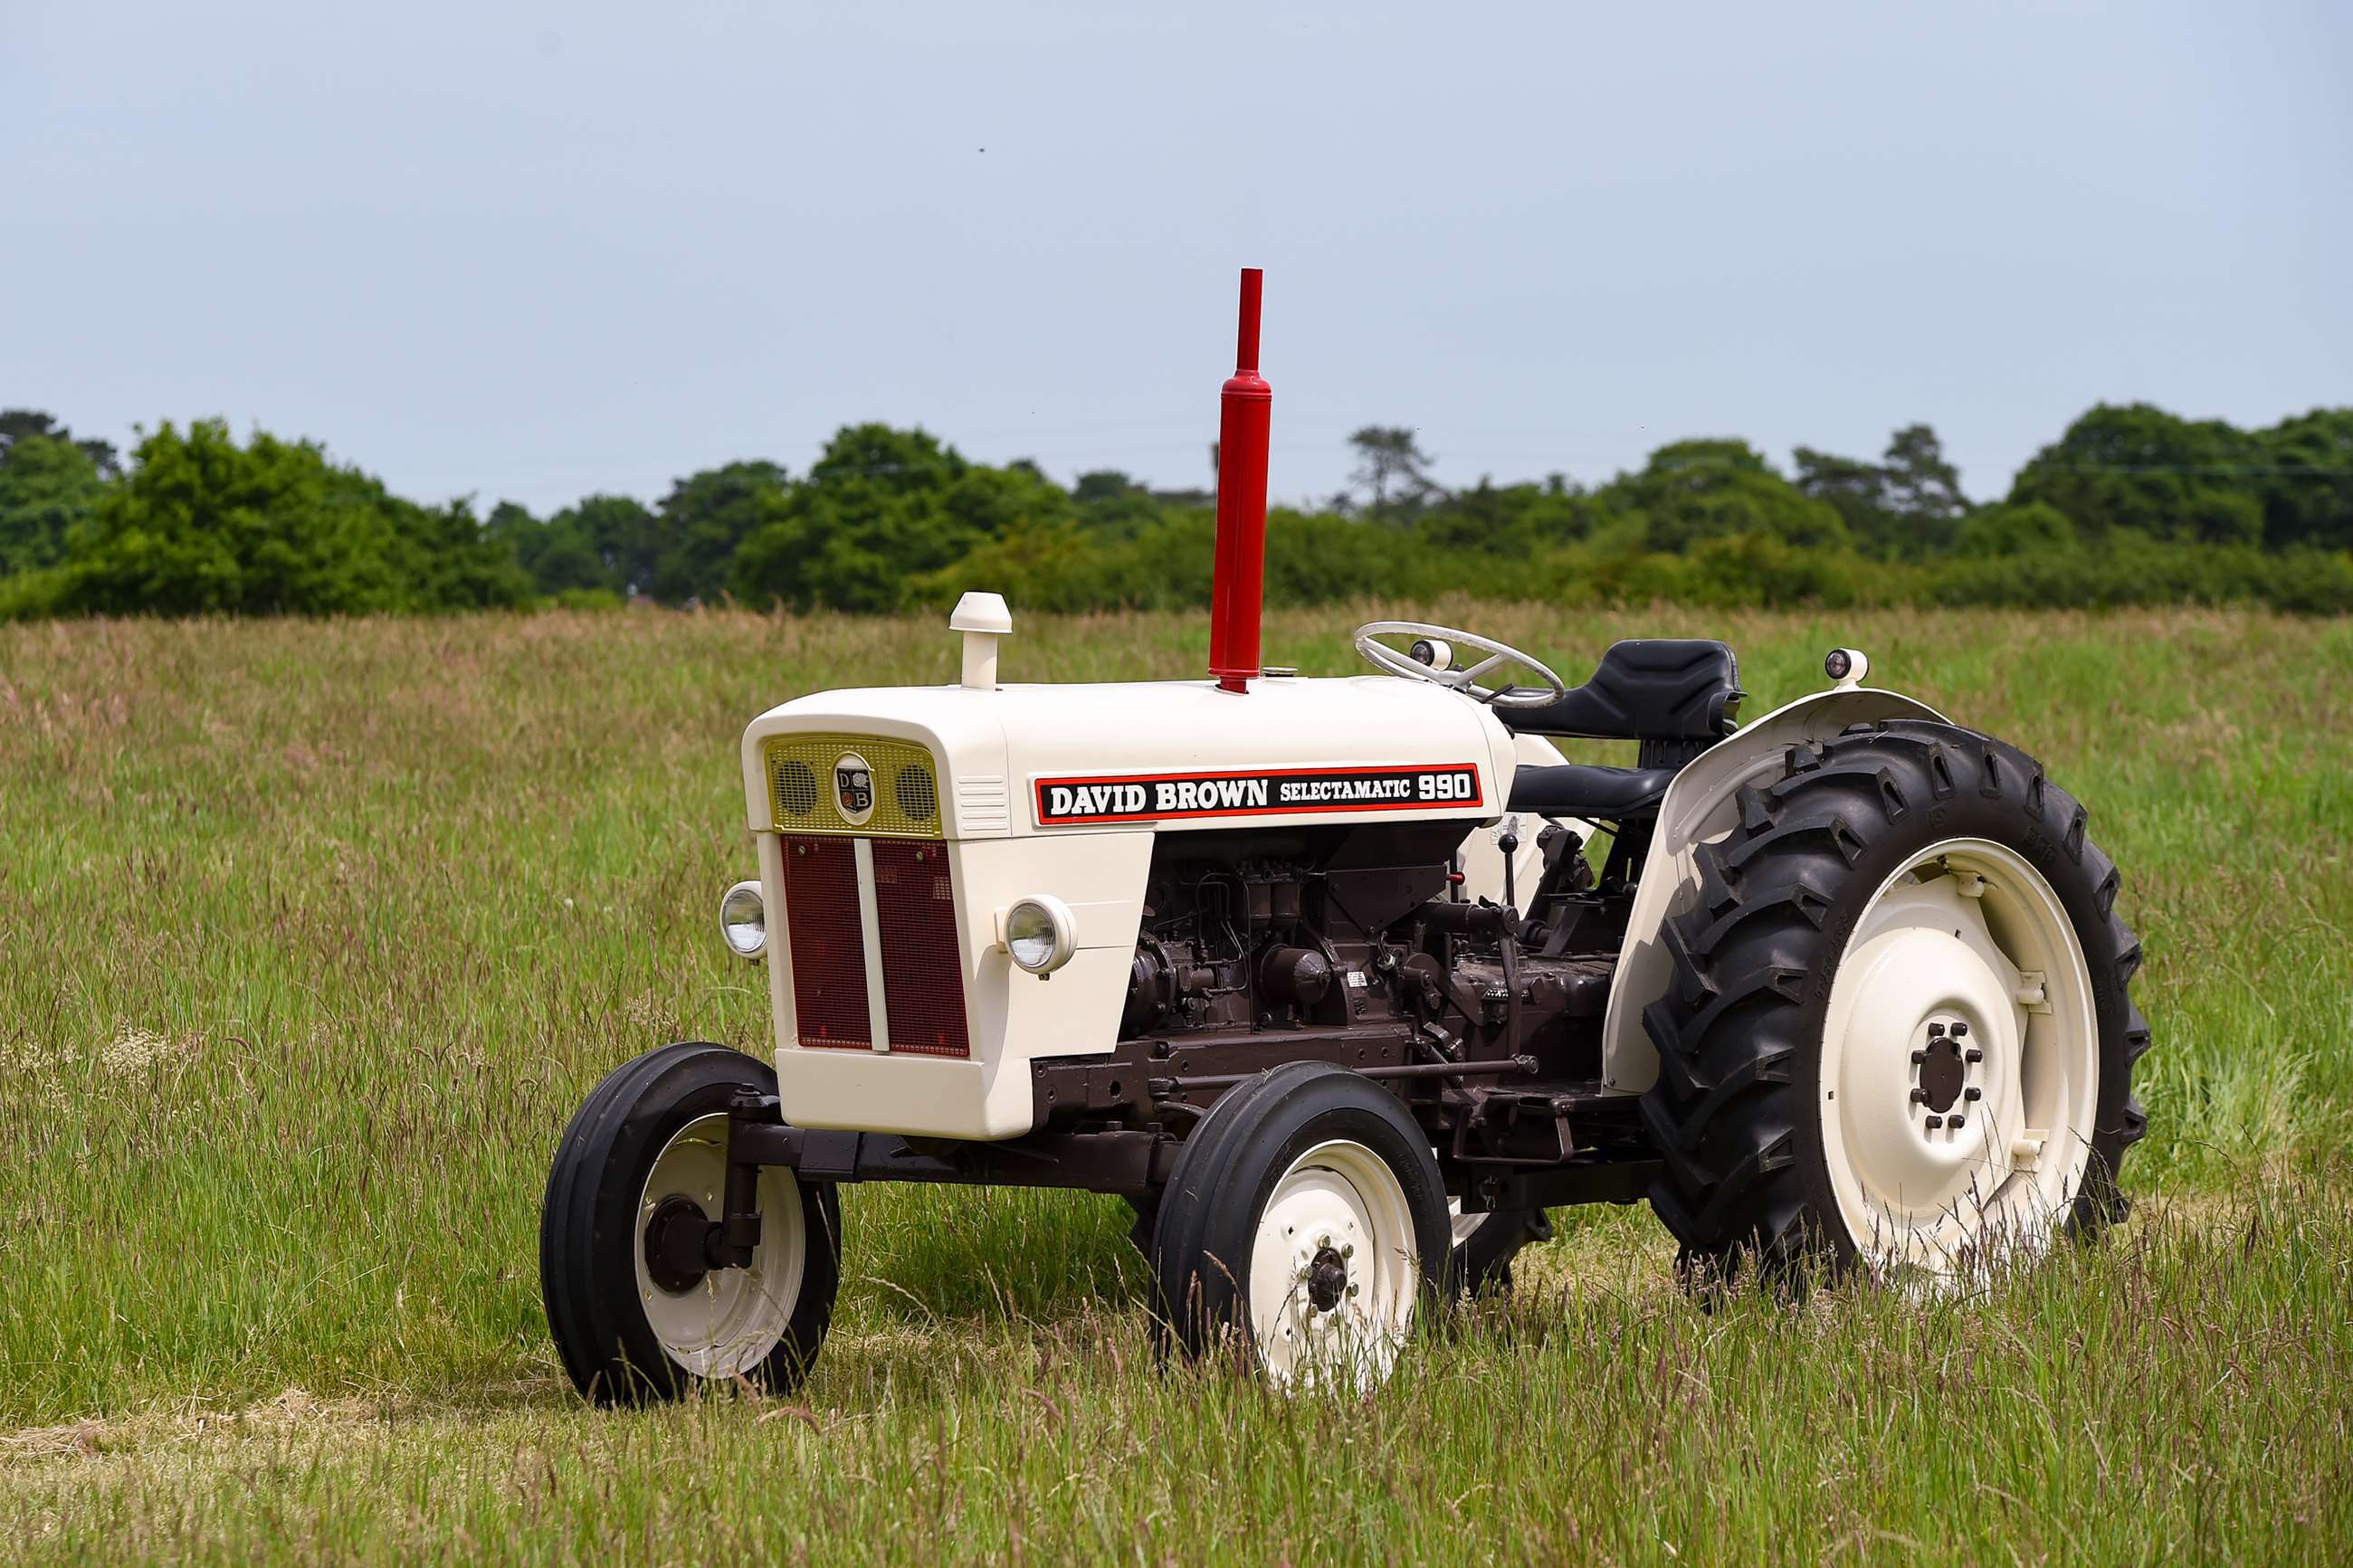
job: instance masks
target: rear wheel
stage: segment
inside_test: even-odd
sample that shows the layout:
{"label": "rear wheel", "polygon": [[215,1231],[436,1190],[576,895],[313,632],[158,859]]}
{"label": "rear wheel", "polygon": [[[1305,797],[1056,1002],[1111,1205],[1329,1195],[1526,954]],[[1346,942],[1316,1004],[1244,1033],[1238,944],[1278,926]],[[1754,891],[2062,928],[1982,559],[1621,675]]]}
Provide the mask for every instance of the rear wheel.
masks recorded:
{"label": "rear wheel", "polygon": [[1427,1137],[1392,1096],[1363,1078],[1329,1064],[1294,1062],[1228,1091],[1188,1141],[1157,1208],[1153,1257],[1163,1347],[1194,1356],[1231,1350],[1280,1387],[1371,1388],[1386,1380],[1421,1312],[1437,1295],[1451,1251],[1447,1201]]}
{"label": "rear wheel", "polygon": [[1821,748],[1792,747],[1779,781],[1739,793],[1739,824],[1699,852],[1699,900],[1661,933],[1674,965],[1673,986],[1644,1014],[1661,1064],[1641,1111],[1664,1163],[1651,1200],[1699,1273],[1726,1277],[1749,1267],[1789,1279],[1810,1267],[1953,1280],[2002,1255],[2042,1251],[2062,1232],[2094,1232],[2123,1213],[2116,1173],[2146,1123],[2129,1084],[2149,1033],[2126,994],[2141,950],[2114,912],[2116,868],[2085,837],[2086,814],[2019,750],[1954,726],[1904,721],[1850,731]]}
{"label": "rear wheel", "polygon": [[582,1104],[558,1147],[543,1205],[541,1245],[543,1292],[553,1336],[575,1387],[602,1404],[678,1398],[697,1383],[745,1379],[769,1391],[786,1392],[804,1376],[825,1335],[838,1285],[839,1211],[831,1187],[802,1184],[788,1169],[765,1168],[757,1184],[760,1234],[749,1268],[712,1267],[710,1235],[724,1213],[729,1104],[740,1091],[775,1092],[770,1066],[718,1045],[682,1044],[649,1052],[610,1074]]}

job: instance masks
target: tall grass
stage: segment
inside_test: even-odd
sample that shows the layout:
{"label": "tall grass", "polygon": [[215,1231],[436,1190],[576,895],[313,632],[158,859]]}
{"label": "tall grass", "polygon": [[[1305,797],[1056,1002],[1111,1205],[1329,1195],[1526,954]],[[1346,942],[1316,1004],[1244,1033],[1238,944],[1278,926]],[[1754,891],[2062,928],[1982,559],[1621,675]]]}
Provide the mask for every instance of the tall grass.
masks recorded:
{"label": "tall grass", "polygon": [[[1418,1353],[1404,1381],[1364,1405],[1281,1404],[1213,1375],[1155,1372],[1116,1201],[1022,1192],[853,1189],[839,1329],[802,1405],[600,1416],[573,1406],[546,1344],[533,1255],[539,1184],[563,1118],[602,1072],[670,1037],[763,1046],[763,990],[716,942],[712,903],[748,862],[733,746],[746,718],[786,696],[828,686],[953,679],[953,639],[923,621],[615,615],[332,623],[92,623],[0,628],[0,1526],[43,1552],[313,1558],[384,1550],[688,1560],[734,1546],[923,1558],[942,1540],[959,1554],[1815,1560],[1831,1554],[2124,1561],[2172,1552],[2320,1559],[2347,1536],[2353,1180],[2334,1156],[2352,1099],[2353,626],[2242,614],[1588,614],[1442,604],[1432,610],[1552,657],[1572,680],[1613,636],[1722,635],[1741,649],[1752,714],[1817,685],[1824,647],[1863,646],[1879,679],[2028,748],[2089,805],[2149,955],[2139,990],[2158,1040],[2142,1070],[2153,1131],[2126,1173],[2146,1216],[2107,1248],[2064,1257],[1968,1310],[1841,1293],[1796,1314],[1749,1302],[1707,1318],[1666,1288],[1666,1245],[1643,1210],[1571,1217],[1513,1307]],[[1025,617],[1007,649],[1008,679],[1191,676],[1205,661],[1195,616]],[[1346,671],[1343,616],[1271,616],[1269,659]]]}

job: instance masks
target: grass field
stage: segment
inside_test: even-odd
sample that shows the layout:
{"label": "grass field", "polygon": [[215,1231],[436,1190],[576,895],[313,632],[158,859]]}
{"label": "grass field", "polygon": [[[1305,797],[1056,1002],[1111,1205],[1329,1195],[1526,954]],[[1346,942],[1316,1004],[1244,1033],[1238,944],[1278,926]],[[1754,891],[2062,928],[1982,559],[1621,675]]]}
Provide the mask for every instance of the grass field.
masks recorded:
{"label": "grass field", "polygon": [[[726,1398],[648,1414],[597,1414],[577,1405],[553,1360],[536,1292],[535,1226],[546,1161],[570,1109],[606,1069],[669,1037],[764,1047],[763,987],[717,943],[712,900],[750,866],[733,748],[744,721],[785,696],[828,686],[953,679],[954,645],[934,622],[638,615],[332,624],[101,624],[0,626],[0,1556],[52,1559],[865,1560],[1821,1562],[2344,1561],[2353,1539],[2353,625],[2241,615],[1561,615],[1533,607],[1440,606],[1567,671],[1620,634],[1722,635],[1740,647],[1754,714],[1816,684],[1826,646],[1867,647],[1878,678],[2034,751],[2090,808],[2148,953],[2139,998],[2158,1034],[2141,1079],[2152,1131],[2126,1172],[2136,1216],[2104,1247],[2071,1250],[1965,1307],[1855,1290],[1703,1312],[1668,1282],[1669,1245],[1644,1208],[1568,1214],[1514,1299],[1424,1342],[1392,1385],[1366,1401],[1276,1400],[1222,1373],[1155,1369],[1117,1200],[1015,1192],[852,1189],[836,1333],[798,1404]],[[1030,618],[1007,648],[1008,679],[1191,676],[1205,661],[1195,617]],[[1321,673],[1348,668],[1344,616],[1272,617],[1268,657]]]}

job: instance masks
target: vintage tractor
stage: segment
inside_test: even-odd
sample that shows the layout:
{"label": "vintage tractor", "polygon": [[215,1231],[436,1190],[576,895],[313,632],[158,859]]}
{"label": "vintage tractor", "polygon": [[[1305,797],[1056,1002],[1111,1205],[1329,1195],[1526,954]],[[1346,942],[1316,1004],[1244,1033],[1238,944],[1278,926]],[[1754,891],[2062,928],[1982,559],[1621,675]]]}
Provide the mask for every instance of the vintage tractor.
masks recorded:
{"label": "vintage tractor", "polygon": [[[961,685],[824,691],[753,720],[740,754],[758,873],[721,900],[725,942],[765,968],[776,1031],[772,1060],[699,1043],[665,1046],[617,1068],[581,1106],[556,1151],[542,1221],[543,1286],[553,1334],[574,1383],[600,1401],[670,1397],[708,1379],[790,1386],[818,1355],[838,1288],[844,1182],[1001,1183],[1084,1189],[1129,1198],[1170,1353],[1232,1349],[1278,1384],[1366,1386],[1386,1375],[1419,1318],[1502,1280],[1551,1205],[1649,1201],[1696,1279],[1793,1285],[1856,1274],[1940,1289],[2116,1218],[2118,1163],[2144,1128],[2129,1079],[2149,1036],[2127,993],[2140,949],[2116,912],[2118,872],[2087,837],[2085,811],[2030,755],[1865,680],[1861,652],[1831,652],[1828,687],[1741,727],[1734,653],[1714,640],[1619,641],[1574,688],[1530,655],[1458,629],[1377,621],[1355,639],[1378,675],[1306,679],[1258,659],[1269,395],[1257,370],[1258,274],[1244,273],[1240,364],[1225,389],[1210,679],[1134,684],[1000,686],[1001,598],[967,594],[949,625],[964,637]],[[1554,736],[1635,742],[1634,767],[1565,763]]]}

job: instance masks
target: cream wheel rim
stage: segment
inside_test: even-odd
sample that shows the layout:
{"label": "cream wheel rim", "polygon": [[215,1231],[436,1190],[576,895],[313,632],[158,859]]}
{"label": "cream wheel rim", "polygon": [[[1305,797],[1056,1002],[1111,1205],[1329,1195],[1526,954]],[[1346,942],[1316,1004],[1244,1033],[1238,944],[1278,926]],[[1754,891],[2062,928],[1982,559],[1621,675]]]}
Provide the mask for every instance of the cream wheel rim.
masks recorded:
{"label": "cream wheel rim", "polygon": [[2042,1251],[2063,1223],[2088,1172],[2097,1087],[2098,1030],[2089,974],[2078,934],[2049,881],[2016,851],[1989,840],[1957,837],[1923,849],[1873,893],[1845,947],[1827,1005],[1820,1064],[1821,1142],[1846,1233],[1870,1267],[1957,1279],[2007,1250]]}
{"label": "cream wheel rim", "polygon": [[714,1222],[723,1216],[729,1117],[719,1112],[692,1121],[672,1136],[654,1163],[640,1196],[636,1216],[635,1273],[645,1318],[665,1353],[680,1367],[700,1378],[730,1378],[755,1367],[772,1352],[787,1329],[800,1290],[807,1245],[801,1205],[789,1172],[764,1167],[758,1184],[759,1241],[747,1268],[712,1268],[685,1290],[673,1291],[658,1283],[649,1268],[646,1234],[666,1199],[683,1196]]}
{"label": "cream wheel rim", "polygon": [[1394,1171],[1376,1152],[1354,1141],[1335,1140],[1314,1146],[1294,1160],[1275,1184],[1260,1215],[1251,1255],[1249,1294],[1253,1339],[1269,1380],[1280,1387],[1333,1387],[1366,1391],[1387,1379],[1411,1326],[1420,1280],[1411,1206]]}

